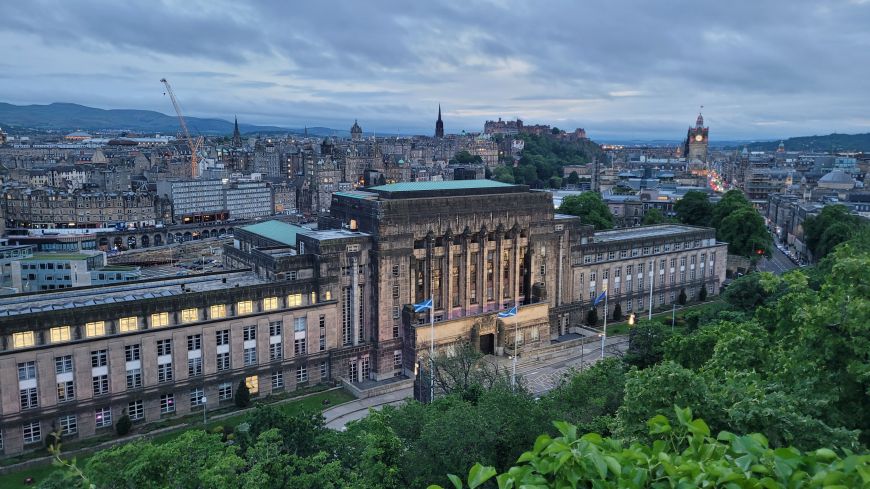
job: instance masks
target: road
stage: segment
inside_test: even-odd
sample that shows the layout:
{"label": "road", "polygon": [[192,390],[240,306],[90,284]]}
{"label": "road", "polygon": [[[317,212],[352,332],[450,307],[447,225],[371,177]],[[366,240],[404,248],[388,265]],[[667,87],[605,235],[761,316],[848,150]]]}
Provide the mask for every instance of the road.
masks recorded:
{"label": "road", "polygon": [[774,247],[771,258],[762,258],[757,268],[761,271],[765,271],[774,273],[778,275],[782,274],[797,267],[784,253],[777,248]]}

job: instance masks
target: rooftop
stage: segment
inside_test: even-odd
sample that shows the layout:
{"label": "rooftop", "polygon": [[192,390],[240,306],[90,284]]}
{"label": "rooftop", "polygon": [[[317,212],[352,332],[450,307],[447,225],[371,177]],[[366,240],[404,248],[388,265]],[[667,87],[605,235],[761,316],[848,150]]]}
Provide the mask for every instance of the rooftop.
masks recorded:
{"label": "rooftop", "polygon": [[364,192],[373,193],[384,199],[403,198],[414,198],[438,196],[453,196],[528,192],[528,186],[508,184],[492,180],[454,180],[450,181],[437,181],[409,182],[390,184],[367,188]]}
{"label": "rooftop", "polygon": [[[129,302],[160,297],[175,296],[185,294],[181,286],[193,292],[226,289],[236,285],[243,286],[254,285],[267,282],[248,270],[240,272],[226,272],[208,275],[190,276],[168,279],[128,282],[115,285],[57,290],[46,293],[35,293],[0,297],[0,318],[54,310],[70,309],[108,304]],[[226,277],[226,284],[222,281]]]}
{"label": "rooftop", "polygon": [[81,252],[79,253],[36,253],[30,257],[22,259],[22,261],[69,261],[86,260],[91,257],[99,255],[101,253],[93,253]]}
{"label": "rooftop", "polygon": [[671,224],[664,225],[657,225],[596,232],[594,238],[594,243],[601,243],[628,240],[637,240],[697,231],[703,228],[690,226]]}
{"label": "rooftop", "polygon": [[275,220],[270,220],[242,227],[241,229],[264,237],[292,247],[296,247],[296,237],[299,232],[307,231],[307,229],[302,227]]}

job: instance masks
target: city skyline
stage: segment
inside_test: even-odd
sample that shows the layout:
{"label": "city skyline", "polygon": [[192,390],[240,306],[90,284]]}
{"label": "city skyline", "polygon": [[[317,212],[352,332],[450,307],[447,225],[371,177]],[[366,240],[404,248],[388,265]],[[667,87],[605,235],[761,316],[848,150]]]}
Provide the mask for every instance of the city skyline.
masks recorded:
{"label": "city skyline", "polygon": [[870,47],[870,35],[860,28],[870,17],[870,1],[854,0],[795,9],[784,3],[709,5],[671,2],[642,10],[622,2],[583,7],[563,4],[547,8],[504,2],[428,5],[341,3],[332,8],[264,2],[244,5],[219,2],[149,6],[35,2],[7,7],[0,40],[13,56],[0,61],[0,86],[6,102],[18,104],[76,103],[103,108],[147,109],[171,114],[171,105],[157,80],[170,78],[188,115],[230,120],[234,114],[246,123],[287,127],[324,126],[345,130],[357,118],[366,132],[432,133],[439,102],[442,106],[446,133],[481,129],[486,119],[519,117],[530,123],[548,123],[568,130],[584,126],[592,139],[679,139],[703,105],[712,140],[781,138],[814,134],[869,132],[870,120],[862,112],[870,98],[863,88],[861,55]]}

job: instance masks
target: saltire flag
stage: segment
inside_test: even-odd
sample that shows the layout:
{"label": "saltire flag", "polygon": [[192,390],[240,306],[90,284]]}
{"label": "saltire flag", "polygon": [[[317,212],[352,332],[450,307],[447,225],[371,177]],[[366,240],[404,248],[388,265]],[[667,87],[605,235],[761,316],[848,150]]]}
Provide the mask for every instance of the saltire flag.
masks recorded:
{"label": "saltire flag", "polygon": [[516,316],[517,312],[517,306],[515,306],[510,309],[504,312],[499,312],[498,315],[499,318],[505,318],[512,317]]}
{"label": "saltire flag", "polygon": [[593,305],[594,306],[596,306],[602,301],[606,298],[607,291],[605,290],[594,300]]}
{"label": "saltire flag", "polygon": [[431,298],[422,301],[413,305],[415,313],[419,313],[427,310],[432,309],[432,300]]}

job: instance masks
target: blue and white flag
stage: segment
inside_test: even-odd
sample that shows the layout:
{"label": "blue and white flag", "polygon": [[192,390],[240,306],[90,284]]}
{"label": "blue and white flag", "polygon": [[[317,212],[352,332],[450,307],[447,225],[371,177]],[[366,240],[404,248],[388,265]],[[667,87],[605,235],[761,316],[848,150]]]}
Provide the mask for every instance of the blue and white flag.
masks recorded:
{"label": "blue and white flag", "polygon": [[499,318],[505,318],[512,317],[516,316],[517,312],[517,306],[514,306],[514,307],[504,312],[499,312],[498,315]]}
{"label": "blue and white flag", "polygon": [[605,299],[607,294],[607,290],[606,289],[593,301],[593,306],[597,306],[599,303]]}
{"label": "blue and white flag", "polygon": [[432,298],[426,299],[420,302],[413,305],[415,313],[419,313],[427,310],[432,309]]}

